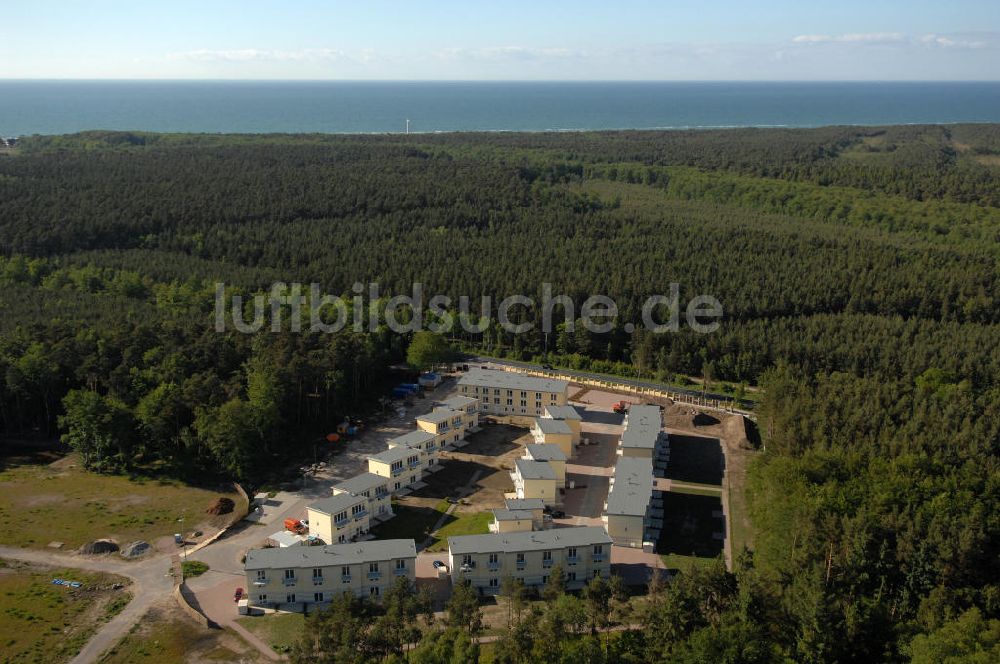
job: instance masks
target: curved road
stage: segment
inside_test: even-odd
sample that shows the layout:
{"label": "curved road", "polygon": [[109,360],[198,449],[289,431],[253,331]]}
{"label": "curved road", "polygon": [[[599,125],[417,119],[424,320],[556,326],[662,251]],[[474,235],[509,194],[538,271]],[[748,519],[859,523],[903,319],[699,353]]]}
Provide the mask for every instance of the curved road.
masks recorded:
{"label": "curved road", "polygon": [[101,654],[119,642],[154,603],[168,597],[173,589],[173,578],[170,573],[170,556],[162,554],[139,561],[131,562],[108,557],[89,557],[37,550],[0,546],[0,557],[39,564],[81,569],[116,574],[131,579],[132,584],[129,590],[134,597],[124,609],[96,632],[72,660],[70,664],[85,664],[97,661]]}

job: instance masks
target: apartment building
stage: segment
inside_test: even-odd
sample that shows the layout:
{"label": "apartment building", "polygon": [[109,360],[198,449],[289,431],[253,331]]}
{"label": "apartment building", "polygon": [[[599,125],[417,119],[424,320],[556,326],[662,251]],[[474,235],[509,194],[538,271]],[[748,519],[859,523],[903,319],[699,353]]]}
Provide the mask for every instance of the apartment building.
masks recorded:
{"label": "apartment building", "polygon": [[449,445],[456,445],[465,438],[466,432],[465,421],[466,413],[462,411],[457,411],[450,408],[436,408],[430,412],[416,418],[416,425],[419,431],[433,435],[439,448]]}
{"label": "apartment building", "polygon": [[420,451],[405,445],[401,445],[368,457],[368,468],[369,472],[389,479],[389,491],[393,494],[403,491],[420,481],[424,466]]}
{"label": "apartment building", "polygon": [[550,571],[557,563],[562,565],[568,589],[579,589],[595,576],[610,577],[610,557],[612,541],[602,526],[588,526],[536,531],[448,537],[449,555],[452,583],[468,580],[483,594],[494,594],[499,592],[502,577],[509,576],[522,580],[526,586],[542,586],[547,583]]}
{"label": "apartment building", "polygon": [[544,378],[497,370],[472,369],[460,378],[458,384],[461,395],[478,399],[480,403],[480,412],[493,415],[524,416],[541,417],[547,406],[566,406],[568,395],[568,382],[560,380]]}
{"label": "apartment building", "polygon": [[370,522],[369,501],[366,497],[349,493],[342,493],[319,501],[306,507],[310,533],[316,536],[327,544],[345,543],[354,540],[368,533]]}
{"label": "apartment building", "polygon": [[462,413],[462,424],[465,434],[478,430],[479,426],[479,410],[480,404],[479,400],[473,397],[457,395],[441,402],[441,406]]}
{"label": "apartment building", "polygon": [[391,506],[391,495],[388,478],[368,472],[359,474],[332,487],[333,496],[344,494],[367,498],[369,517],[373,521],[384,521],[394,516]]}
{"label": "apartment building", "polygon": [[439,441],[439,437],[433,433],[422,429],[418,429],[388,440],[387,445],[389,449],[393,449],[402,447],[411,449],[418,452],[424,468],[429,470],[438,463],[438,454],[443,446]]}
{"label": "apartment building", "polygon": [[557,481],[555,473],[551,465],[547,462],[520,458],[515,460],[515,466],[510,475],[514,485],[516,498],[539,499],[546,505],[556,505],[559,498],[557,488]]}
{"label": "apartment building", "polygon": [[543,419],[561,420],[565,422],[569,427],[572,433],[572,445],[574,446],[580,443],[582,430],[582,416],[576,408],[570,405],[552,406],[551,405],[544,408]]}
{"label": "apartment building", "polygon": [[537,499],[529,499],[505,498],[505,509],[512,511],[526,511],[531,513],[532,520],[534,529],[542,529],[544,524],[544,501]]}
{"label": "apartment building", "polygon": [[490,532],[499,533],[517,532],[530,531],[534,529],[534,516],[532,510],[511,510],[504,508],[496,508],[491,510],[493,515],[493,521],[488,525]]}
{"label": "apartment building", "polygon": [[630,406],[624,420],[624,429],[616,451],[619,456],[626,456],[639,457],[656,460],[661,453],[665,451],[666,435],[662,430],[662,416],[660,406],[635,404]]}
{"label": "apartment building", "polygon": [[287,609],[305,609],[310,605],[323,605],[345,592],[377,599],[386,593],[398,577],[405,577],[414,583],[416,553],[414,541],[410,538],[345,544],[285,548],[251,549],[245,557],[246,588],[250,605],[265,608],[280,606]]}
{"label": "apartment building", "polygon": [[565,487],[566,481],[566,468],[567,458],[560,447],[556,445],[542,444],[529,444],[525,446],[524,459],[543,462],[547,462],[553,470],[556,480],[557,488],[561,488]]}
{"label": "apartment building", "polygon": [[603,517],[608,533],[616,545],[639,548],[643,547],[645,541],[652,539],[650,513],[654,495],[654,476],[652,459],[641,457],[623,456],[618,459],[611,482]]}
{"label": "apartment building", "polygon": [[530,432],[536,444],[550,445],[557,446],[567,458],[572,458],[574,452],[573,435],[573,430],[566,421],[541,417],[534,420]]}

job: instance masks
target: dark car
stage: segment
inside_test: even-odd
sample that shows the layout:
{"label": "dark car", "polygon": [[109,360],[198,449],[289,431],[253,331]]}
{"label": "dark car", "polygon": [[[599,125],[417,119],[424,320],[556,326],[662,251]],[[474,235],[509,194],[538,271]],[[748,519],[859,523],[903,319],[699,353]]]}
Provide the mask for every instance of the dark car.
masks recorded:
{"label": "dark car", "polygon": [[432,564],[435,569],[439,569],[445,567],[445,565],[442,561],[438,560],[434,560]]}
{"label": "dark car", "polygon": [[234,602],[238,602],[242,599],[244,592],[243,588],[237,588],[234,594]]}
{"label": "dark car", "polygon": [[542,364],[541,367],[544,370],[553,370],[553,366],[552,366],[548,364]]}
{"label": "dark car", "polygon": [[564,511],[560,510],[554,510],[550,513],[554,519],[560,519],[565,518],[566,515]]}

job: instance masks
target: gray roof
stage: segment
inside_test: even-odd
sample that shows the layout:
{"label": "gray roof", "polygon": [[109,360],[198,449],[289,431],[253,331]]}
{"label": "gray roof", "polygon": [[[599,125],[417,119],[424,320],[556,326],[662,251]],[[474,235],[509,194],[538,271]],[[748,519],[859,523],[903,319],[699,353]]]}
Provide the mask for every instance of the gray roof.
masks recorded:
{"label": "gray roof", "polygon": [[631,457],[620,457],[615,468],[614,484],[608,495],[606,513],[610,515],[641,516],[645,515],[652,496],[654,484],[652,460],[647,458]]}
{"label": "gray roof", "polygon": [[531,510],[511,510],[503,508],[496,508],[492,510],[494,518],[498,521],[531,520],[533,515]]}
{"label": "gray roof", "polygon": [[527,499],[507,498],[504,500],[506,509],[513,511],[530,510],[543,510],[545,506],[543,499],[533,498]]}
{"label": "gray roof", "polygon": [[568,405],[562,406],[550,405],[545,407],[545,414],[553,419],[572,420],[582,420],[582,417],[575,407]]}
{"label": "gray roof", "polygon": [[527,444],[526,451],[533,460],[540,461],[567,461],[566,455],[558,445],[550,444]]}
{"label": "gray roof", "polygon": [[318,567],[347,565],[404,558],[414,558],[416,554],[414,539],[394,539],[321,546],[297,546],[285,548],[252,549],[247,552],[245,563],[245,570]]}
{"label": "gray roof", "polygon": [[388,478],[369,472],[364,472],[334,485],[333,489],[352,494],[360,494],[388,483]]}
{"label": "gray roof", "polygon": [[656,445],[662,430],[662,418],[660,407],[655,405],[633,405],[629,407],[626,426],[621,437],[622,447],[653,449]]}
{"label": "gray roof", "polygon": [[458,384],[463,385],[540,392],[550,392],[565,393],[568,388],[568,381],[538,377],[498,370],[472,369],[459,379]]}
{"label": "gray roof", "polygon": [[436,408],[428,413],[423,415],[417,416],[415,420],[436,423],[446,422],[452,418],[460,415],[460,413],[450,408]]}
{"label": "gray roof", "polygon": [[536,461],[520,458],[515,461],[515,465],[519,474],[523,479],[538,480],[555,480],[556,478],[553,468],[547,461]]}
{"label": "gray roof", "polygon": [[417,452],[408,446],[400,446],[391,448],[377,454],[369,455],[368,458],[390,464],[396,461],[404,461],[410,456]]}
{"label": "gray roof", "polygon": [[422,445],[435,439],[435,434],[422,430],[415,430],[400,436],[394,437],[387,442],[404,446],[413,446]]}
{"label": "gray roof", "polygon": [[307,509],[311,509],[331,516],[334,516],[341,512],[348,510],[355,505],[366,500],[365,498],[348,494],[338,494],[313,503],[307,506]]}
{"label": "gray roof", "polygon": [[459,536],[448,537],[449,550],[451,554],[501,552],[508,553],[545,550],[568,547],[583,547],[598,544],[611,544],[612,540],[602,526],[587,526],[583,527],[556,528],[551,530]]}
{"label": "gray roof", "polygon": [[454,396],[441,402],[442,406],[456,410],[463,410],[468,406],[474,404],[478,404],[479,400],[473,397],[458,395],[459,396]]}
{"label": "gray roof", "polygon": [[536,418],[535,423],[540,431],[546,434],[563,434],[570,435],[574,432],[564,420],[560,420],[548,418]]}

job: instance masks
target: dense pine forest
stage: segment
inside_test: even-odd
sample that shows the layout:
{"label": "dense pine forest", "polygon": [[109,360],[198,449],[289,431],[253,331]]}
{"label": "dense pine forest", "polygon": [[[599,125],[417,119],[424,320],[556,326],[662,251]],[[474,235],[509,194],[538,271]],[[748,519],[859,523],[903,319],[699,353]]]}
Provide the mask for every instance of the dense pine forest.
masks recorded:
{"label": "dense pine forest", "polygon": [[[1000,337],[1000,125],[960,125],[788,130],[359,136],[214,136],[100,132],[26,139],[0,156],[0,434],[6,440],[64,438],[95,471],[118,472],[140,466],[190,478],[221,475],[258,483],[277,462],[312,459],[312,444],[346,416],[370,411],[392,378],[388,367],[405,361],[408,339],[387,331],[217,333],[212,325],[216,281],[248,294],[268,290],[274,281],[317,283],[329,294],[348,294],[354,282],[378,282],[383,293],[409,293],[412,282],[452,297],[540,295],[543,282],[578,303],[596,292],[614,297],[622,311],[612,331],[511,335],[494,325],[480,333],[452,332],[454,343],[500,355],[601,371],[628,368],[660,378],[699,376],[759,387],[758,419],[765,447],[751,468],[750,499],[756,542],[734,571],[712,570],[666,594],[658,610],[642,618],[645,630],[593,649],[584,661],[770,662],[995,661],[1000,654]],[[724,305],[723,325],[713,334],[624,332],[649,294],[668,293],[679,282],[682,300],[709,293]],[[973,643],[979,658],[945,660]]]}

